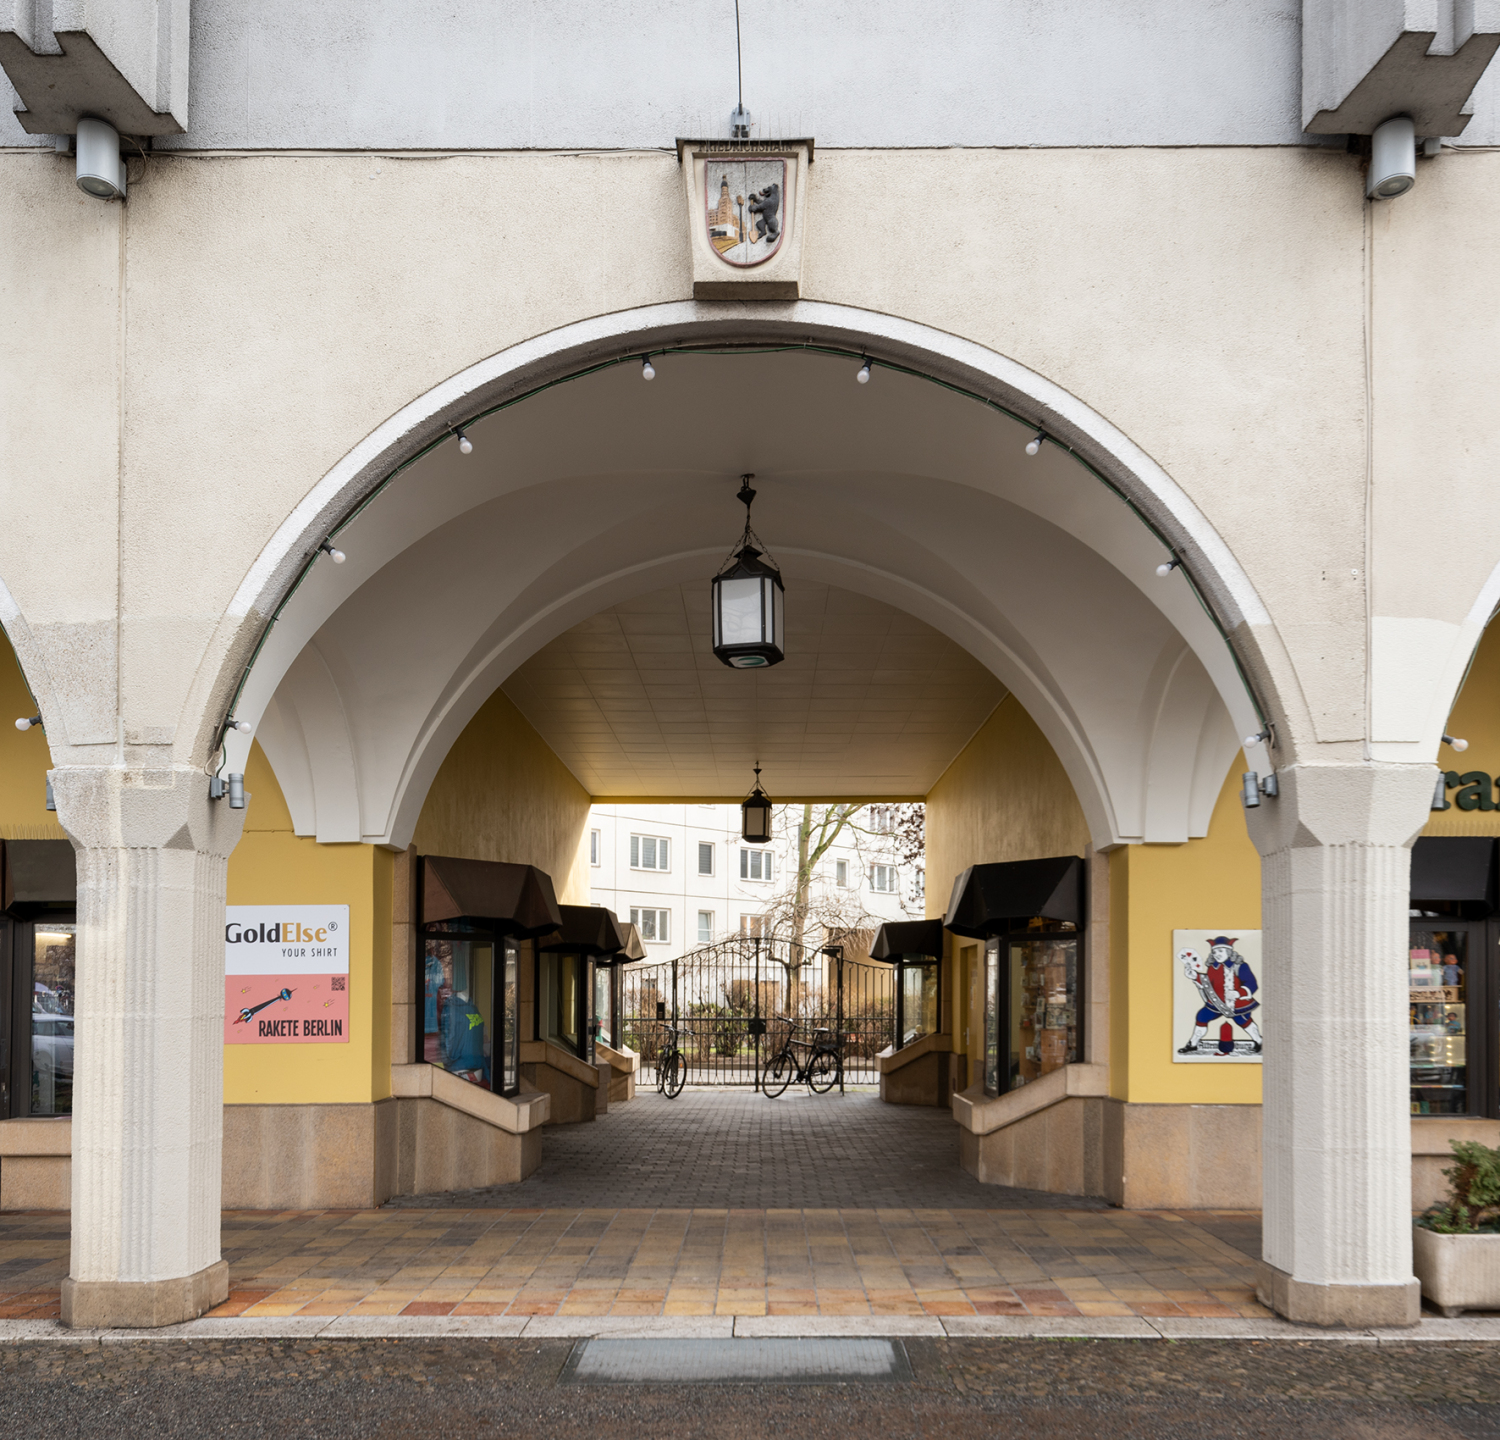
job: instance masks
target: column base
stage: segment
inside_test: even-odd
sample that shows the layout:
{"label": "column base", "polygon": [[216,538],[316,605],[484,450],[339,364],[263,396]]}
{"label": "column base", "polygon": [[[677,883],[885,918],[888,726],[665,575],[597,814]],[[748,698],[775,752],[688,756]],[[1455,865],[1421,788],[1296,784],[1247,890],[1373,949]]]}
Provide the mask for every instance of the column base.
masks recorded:
{"label": "column base", "polygon": [[223,1259],[192,1275],[156,1281],[120,1282],[63,1280],[61,1298],[62,1324],[74,1328],[154,1328],[194,1319],[228,1298],[229,1266]]}
{"label": "column base", "polygon": [[1321,1285],[1298,1280],[1264,1261],[1257,1262],[1257,1296],[1261,1302],[1289,1321],[1320,1326],[1358,1328],[1415,1326],[1420,1319],[1421,1287],[1416,1277],[1407,1283],[1380,1285]]}

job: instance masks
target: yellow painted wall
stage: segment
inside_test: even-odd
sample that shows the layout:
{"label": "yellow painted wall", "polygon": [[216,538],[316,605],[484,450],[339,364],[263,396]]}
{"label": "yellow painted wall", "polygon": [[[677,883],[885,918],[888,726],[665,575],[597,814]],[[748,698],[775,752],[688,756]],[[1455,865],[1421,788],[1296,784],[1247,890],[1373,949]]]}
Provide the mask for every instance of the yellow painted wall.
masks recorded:
{"label": "yellow painted wall", "polygon": [[954,879],[970,865],[1085,853],[1090,838],[1085,818],[1064,768],[1043,735],[1014,696],[1006,696],[937,781],[926,799],[926,912],[929,918],[945,915]]}
{"label": "yellow painted wall", "polygon": [[28,688],[7,638],[0,631],[0,839],[66,839],[65,833],[54,815],[45,808],[46,773],[51,763],[48,742],[40,726],[21,733],[14,728],[14,719],[36,713]]}
{"label": "yellow painted wall", "polygon": [[1207,836],[1181,845],[1130,845],[1110,852],[1110,1056],[1111,1094],[1136,1103],[1260,1103],[1262,1069],[1256,1065],[1173,1065],[1172,1053],[1186,1038],[1172,1033],[1173,930],[1211,928],[1232,935],[1261,928],[1260,859],[1248,837],[1237,779],[1245,767],[1241,756],[1228,772],[1215,807]]}
{"label": "yellow painted wall", "polygon": [[436,776],[415,828],[414,843],[421,853],[536,865],[551,875],[560,903],[589,904],[589,866],[584,847],[592,798],[503,692],[498,689],[477,713],[452,748]]}
{"label": "yellow painted wall", "polygon": [[[1491,623],[1481,639],[1471,669],[1449,716],[1448,733],[1469,740],[1470,748],[1461,754],[1443,745],[1434,760],[1446,770],[1462,774],[1473,771],[1485,772],[1493,779],[1500,774],[1500,625]],[[1433,812],[1422,833],[1426,835],[1500,835],[1500,809],[1489,811],[1465,811],[1452,804],[1448,810]],[[1446,796],[1451,803],[1457,791],[1449,789]]]}
{"label": "yellow painted wall", "polygon": [[294,835],[290,814],[269,764],[257,743],[253,745],[245,773],[249,795],[243,837],[228,861],[227,902],[232,905],[346,903],[350,910],[350,1024],[347,1044],[225,1045],[224,1050],[224,1097],[226,1103],[365,1103],[390,1096],[391,970],[393,855],[389,850],[362,844],[328,845]]}

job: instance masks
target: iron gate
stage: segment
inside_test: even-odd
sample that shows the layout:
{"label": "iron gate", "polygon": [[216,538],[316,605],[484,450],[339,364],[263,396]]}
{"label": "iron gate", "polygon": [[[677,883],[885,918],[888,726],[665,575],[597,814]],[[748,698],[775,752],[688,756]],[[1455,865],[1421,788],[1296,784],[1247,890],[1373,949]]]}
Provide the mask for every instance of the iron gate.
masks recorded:
{"label": "iron gate", "polygon": [[759,1086],[759,1073],[775,1052],[789,1021],[799,1038],[808,1039],[821,1027],[841,1037],[845,1084],[877,1084],[876,1055],[894,1042],[895,968],[846,958],[773,938],[737,937],[690,952],[675,960],[627,967],[620,974],[618,1042],[640,1053],[644,1079],[656,1062],[665,1023],[674,1024],[686,1059],[688,1084]]}

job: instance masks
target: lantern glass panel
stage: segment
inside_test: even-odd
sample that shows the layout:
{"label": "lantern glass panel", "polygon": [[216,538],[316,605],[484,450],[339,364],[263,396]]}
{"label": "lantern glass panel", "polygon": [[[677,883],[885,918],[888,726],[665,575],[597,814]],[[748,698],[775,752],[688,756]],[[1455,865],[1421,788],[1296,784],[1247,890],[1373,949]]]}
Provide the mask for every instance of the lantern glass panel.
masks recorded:
{"label": "lantern glass panel", "polygon": [[767,613],[773,617],[772,636],[775,647],[784,654],[783,609],[784,596],[780,586],[772,579],[765,580]]}
{"label": "lantern glass panel", "polygon": [[771,807],[768,801],[760,797],[755,797],[743,803],[742,812],[742,838],[749,843],[767,843],[770,839],[770,815]]}
{"label": "lantern glass panel", "polygon": [[764,640],[762,586],[769,587],[769,582],[752,577],[722,580],[718,582],[719,605],[716,617],[717,645],[736,645],[759,644]]}

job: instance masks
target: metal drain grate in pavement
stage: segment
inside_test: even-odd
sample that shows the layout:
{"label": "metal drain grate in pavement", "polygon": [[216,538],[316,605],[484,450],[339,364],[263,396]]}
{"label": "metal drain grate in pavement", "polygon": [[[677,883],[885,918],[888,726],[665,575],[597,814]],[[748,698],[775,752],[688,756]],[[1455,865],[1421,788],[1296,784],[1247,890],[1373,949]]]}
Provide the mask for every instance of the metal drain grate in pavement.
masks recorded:
{"label": "metal drain grate in pavement", "polygon": [[831,1384],[911,1381],[913,1377],[904,1346],[898,1341],[871,1338],[827,1339],[806,1338],[726,1339],[602,1339],[583,1340],[572,1352],[560,1378],[563,1383],[594,1384],[627,1383],[687,1383]]}

